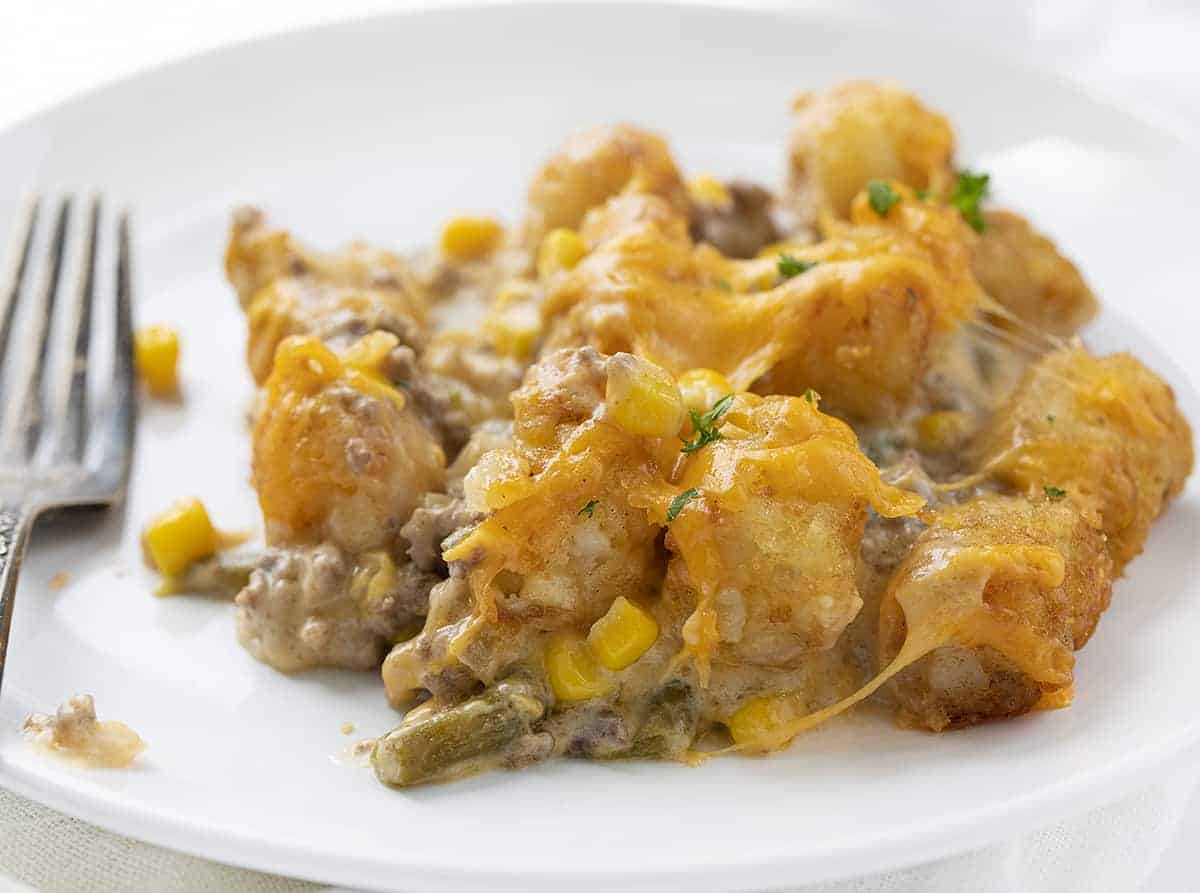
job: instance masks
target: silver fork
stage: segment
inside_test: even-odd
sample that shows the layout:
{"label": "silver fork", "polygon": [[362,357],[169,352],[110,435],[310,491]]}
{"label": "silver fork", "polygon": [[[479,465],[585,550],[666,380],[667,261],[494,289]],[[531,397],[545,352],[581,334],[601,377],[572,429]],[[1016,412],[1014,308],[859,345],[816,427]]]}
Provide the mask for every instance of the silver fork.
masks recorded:
{"label": "silver fork", "polygon": [[[72,306],[67,307],[66,349],[56,359],[50,343],[69,237],[74,200],[68,197],[57,204],[38,287],[31,287],[31,261],[41,202],[34,199],[15,231],[12,275],[0,293],[0,380],[6,393],[0,417],[0,685],[3,679],[18,574],[33,522],[45,510],[86,506],[111,506],[124,498],[131,462],[136,414],[131,307],[130,237],[128,217],[122,214],[116,225],[115,308],[112,378],[97,418],[90,419],[88,402],[89,357],[102,211],[99,198],[88,203]],[[13,355],[13,338],[18,306],[24,306],[29,337],[21,339],[31,348],[23,358]],[[44,382],[48,364],[56,374],[49,379],[58,385],[50,389]]]}

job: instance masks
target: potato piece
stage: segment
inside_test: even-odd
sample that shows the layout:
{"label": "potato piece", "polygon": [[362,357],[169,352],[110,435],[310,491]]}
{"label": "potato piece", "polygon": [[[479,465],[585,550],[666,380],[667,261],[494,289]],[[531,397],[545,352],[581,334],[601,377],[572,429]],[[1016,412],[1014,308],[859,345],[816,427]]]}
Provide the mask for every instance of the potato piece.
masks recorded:
{"label": "potato piece", "polygon": [[984,291],[1019,318],[1040,330],[1059,335],[1070,335],[1094,317],[1099,307],[1098,302],[1075,265],[1060,253],[1052,241],[1037,231],[1020,215],[1007,210],[984,211],[985,229],[973,246],[972,269]]}
{"label": "potato piece", "polygon": [[[676,483],[658,482],[635,500],[647,502],[655,519],[668,523],[667,547],[675,554],[667,583],[686,586],[695,609],[684,628],[684,641],[703,669],[710,658],[776,667],[793,667],[811,651],[830,649],[862,606],[854,580],[868,504],[887,517],[914,513],[924,502],[919,496],[882,484],[877,470],[860,451],[852,429],[819,411],[812,400],[741,394],[721,419],[719,438],[695,453]],[[669,516],[678,494],[691,490],[698,495],[673,519]]]}
{"label": "potato piece", "polygon": [[575,427],[590,418],[604,402],[607,386],[606,358],[590,347],[575,349],[563,349],[547,356],[527,370],[520,388],[513,393],[514,431],[524,450],[535,454],[534,467],[540,470],[551,452],[541,453],[542,448],[555,451]]}
{"label": "potato piece", "polygon": [[590,215],[583,232],[596,245],[590,255],[552,288],[541,310],[548,324],[542,352],[587,343],[606,353],[630,352],[679,375],[692,368],[705,367],[725,375],[734,387],[768,393],[803,394],[811,387],[821,394],[831,412],[857,418],[882,420],[896,416],[910,401],[940,343],[974,308],[981,294],[969,270],[969,240],[973,237],[954,209],[916,200],[906,188],[896,185],[899,202],[881,219],[862,196],[853,210],[853,223],[836,226],[828,241],[804,249],[803,260],[816,263],[805,272],[783,279],[776,256],[742,262],[729,262],[709,246],[694,246],[684,224],[661,200],[648,196],[622,196]]}
{"label": "potato piece", "polygon": [[476,466],[493,468],[492,478],[473,483],[468,475],[468,491],[474,483],[489,493],[524,483],[525,497],[505,504],[445,554],[447,561],[471,559],[470,579],[479,614],[493,622],[506,615],[539,629],[575,628],[584,632],[608,610],[617,596],[653,597],[661,571],[655,569],[655,531],[643,510],[631,504],[628,492],[643,473],[641,440],[608,423],[589,421],[576,433],[571,450],[556,452],[535,478],[523,456],[512,455],[514,461]]}
{"label": "potato piece", "polygon": [[688,201],[686,187],[665,142],[657,136],[627,123],[580,132],[569,137],[562,149],[540,167],[530,184],[523,240],[531,248],[537,247],[547,233],[556,228],[577,229],[588,211],[623,191],[661,196],[681,215],[687,215]]}
{"label": "potato piece", "polygon": [[643,511],[630,505],[628,489],[645,474],[643,440],[610,423],[600,423],[597,411],[605,396],[607,361],[593,350],[561,351],[530,369],[521,388],[513,395],[515,445],[486,455],[467,478],[466,489],[482,491],[490,504],[493,494],[521,491],[522,499],[508,500],[453,551],[458,554],[472,554],[478,548],[483,556],[470,576],[478,604],[498,613],[537,614],[539,626],[552,629],[572,626],[583,632],[606,612],[618,596],[653,592],[654,532]]}
{"label": "potato piece", "polygon": [[1029,369],[1014,395],[979,435],[970,450],[975,466],[1037,500],[1051,494],[1077,504],[1087,520],[1105,533],[1116,574],[1141,550],[1152,522],[1182,488],[1194,461],[1190,427],[1179,411],[1170,387],[1132,356],[1123,353],[1097,359],[1078,347],[1068,347],[1049,354]]}
{"label": "potato piece", "polygon": [[307,275],[319,281],[365,289],[393,289],[407,292],[416,303],[423,303],[423,298],[414,275],[403,260],[393,252],[374,248],[360,242],[349,243],[337,252],[318,252],[303,246],[286,231],[269,228],[262,210],[244,206],[235,211],[225,257],[225,267],[228,279],[236,289],[243,308],[247,307],[257,292],[274,280]]}
{"label": "potato piece", "polygon": [[442,487],[445,476],[445,455],[403,394],[381,379],[346,365],[315,338],[293,337],[282,342],[253,431],[253,480],[265,518],[268,543],[278,543],[329,539],[354,553],[390,544],[425,492]]}
{"label": "potato piece", "polygon": [[373,331],[384,331],[396,335],[400,343],[422,348],[426,340],[423,308],[407,292],[397,289],[365,289],[316,281],[309,277],[289,277],[274,280],[256,293],[247,310],[248,335],[247,362],[257,384],[263,384],[270,373],[278,345],[287,337],[301,335],[314,336],[337,350],[345,348],[359,337]]}
{"label": "potato piece", "polygon": [[559,353],[531,368],[515,397],[514,447],[495,450],[481,458],[463,484],[470,497],[495,510],[471,530],[448,544],[443,556],[452,571],[451,583],[462,582],[462,592],[449,588],[434,598],[426,628],[416,639],[398,646],[384,664],[384,680],[392,703],[401,703],[419,687],[444,690],[451,679],[494,681],[500,671],[532,662],[541,673],[545,640],[555,632],[583,636],[621,595],[650,605],[658,592],[662,571],[656,544],[657,527],[628,498],[631,488],[646,475],[648,457],[642,439],[598,418],[606,382],[604,358],[589,348]]}
{"label": "potato piece", "polygon": [[948,120],[893,83],[859,81],[844,83],[820,93],[804,92],[793,101],[794,119],[790,151],[790,196],[802,219],[812,223],[849,216],[851,201],[871,179],[892,179],[915,189],[930,189],[943,194],[952,187],[955,178],[951,164],[955,140]]}
{"label": "potato piece", "polygon": [[[904,720],[934,731],[1027,712],[1050,692],[1070,694],[1074,651],[1085,644],[1110,600],[1112,567],[1102,535],[1068,502],[989,496],[939,511],[890,581],[880,612],[880,663],[884,667],[900,654],[910,629],[901,599],[906,589],[923,588],[936,600],[938,587],[973,593],[979,602],[970,611],[926,618],[925,623],[942,623],[948,641],[901,671],[891,683]],[[1058,568],[1048,576],[1038,573],[1040,561]],[[917,634],[939,632],[926,627]]]}
{"label": "potato piece", "polygon": [[246,359],[257,384],[262,384],[270,373],[275,351],[281,341],[292,335],[313,335],[339,351],[370,331],[381,330],[395,334],[402,343],[421,349],[427,338],[427,299],[407,265],[395,254],[354,243],[335,253],[318,253],[301,246],[285,231],[268,229],[264,215],[254,208],[236,211],[226,255],[226,271],[247,314],[249,329]]}
{"label": "potato piece", "polygon": [[[544,643],[553,635],[594,633],[622,598],[637,605],[642,634],[632,661],[625,655],[601,662],[621,677],[613,683],[623,698],[661,684],[666,665],[696,665],[702,687],[712,663],[796,669],[815,651],[831,649],[861,604],[855,585],[858,548],[869,503],[886,516],[915,512],[924,500],[883,484],[848,426],[818,411],[815,399],[739,395],[711,425],[720,431],[700,448],[684,454],[680,440],[634,434],[601,412],[609,373],[619,358],[606,359],[590,348],[559,351],[531,368],[515,399],[514,447],[487,454],[467,477],[467,495],[492,512],[474,528],[448,545],[443,558],[469,588],[469,602],[458,595],[434,613],[419,639],[398,647],[384,666],[390,696],[396,701],[460,668],[486,684],[511,666],[543,666]],[[432,676],[420,667],[422,654],[434,655],[440,669]]]}

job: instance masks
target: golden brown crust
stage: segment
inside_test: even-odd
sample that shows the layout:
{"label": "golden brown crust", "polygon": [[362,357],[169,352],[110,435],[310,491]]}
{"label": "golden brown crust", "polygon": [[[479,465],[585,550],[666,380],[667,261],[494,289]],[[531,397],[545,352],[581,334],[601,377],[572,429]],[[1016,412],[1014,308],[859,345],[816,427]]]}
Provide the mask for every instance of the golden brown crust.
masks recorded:
{"label": "golden brown crust", "polygon": [[247,360],[256,383],[262,384],[269,375],[277,346],[289,335],[313,335],[339,349],[377,329],[395,334],[402,343],[420,349],[427,338],[427,300],[414,275],[397,255],[355,242],[334,253],[318,253],[302,246],[287,231],[271,229],[261,211],[245,207],[234,214],[225,261],[227,276],[237,291],[248,320]]}
{"label": "golden brown crust", "polygon": [[[265,601],[276,588],[263,575],[238,603],[310,650],[275,665],[373,665],[387,646],[382,678],[392,703],[430,697],[393,736],[502,704],[519,688],[522,743],[460,768],[560,754],[682,758],[699,734],[727,729],[737,750],[771,750],[882,691],[906,723],[936,731],[1071,703],[1075,658],[1109,603],[1112,580],[1141,549],[1151,525],[1182,487],[1193,463],[1191,432],[1166,384],[1129,355],[1095,358],[1075,343],[1041,355],[1031,342],[977,321],[1069,335],[1095,312],[1097,302],[1073,264],[1016,213],[976,210],[955,187],[954,137],[947,120],[895,85],[856,82],[796,100],[788,220],[766,190],[699,177],[688,187],[662,138],[626,124],[576,134],[535,173],[522,226],[481,254],[416,258],[418,277],[396,255],[355,245],[328,255],[308,250],[249,210],[236,215],[225,264],[249,318],[251,371],[264,387],[254,433],[254,475],[271,543],[307,558],[319,603],[351,577],[357,590],[411,594],[385,623],[371,623],[356,595],[324,626],[304,599]],[[426,614],[423,631],[400,642],[401,623]],[[647,751],[633,739],[651,725],[660,742]],[[478,316],[475,332],[442,328]]]}
{"label": "golden brown crust", "polygon": [[[924,581],[932,560],[952,564],[970,556],[976,562],[956,586],[982,585],[978,609],[954,619],[946,632],[950,641],[908,666],[894,680],[893,689],[905,720],[935,730],[1021,713],[1031,709],[1045,693],[1070,688],[1070,652],[1084,645],[1109,602],[1112,574],[1103,538],[1069,502],[989,496],[938,511],[890,582],[880,613],[880,662],[884,666],[896,658],[910,632],[904,609],[896,598],[904,586],[933,585]],[[1032,546],[1050,549],[1062,562],[1062,575],[1053,584],[1023,570]]]}
{"label": "golden brown crust", "polygon": [[1117,575],[1141,550],[1152,523],[1181,489],[1193,466],[1191,428],[1179,410],[1169,386],[1128,353],[1098,358],[1077,347],[1067,347],[1049,354],[1031,367],[1008,404],[1000,409],[970,448],[976,467],[1036,499],[1050,492],[1075,503],[1092,523],[1105,533]]}
{"label": "golden brown crust", "polygon": [[848,217],[852,200],[871,179],[890,179],[914,188],[946,193],[953,182],[954,135],[947,120],[893,83],[860,81],[841,84],[823,92],[802,92],[795,101],[790,156],[790,199],[804,220],[815,223]]}
{"label": "golden brown crust", "polygon": [[969,270],[968,231],[953,209],[916,200],[910,190],[897,185],[898,202],[883,219],[859,195],[849,223],[835,226],[829,239],[798,252],[801,259],[818,263],[803,274],[785,280],[779,273],[777,254],[750,261],[729,261],[709,246],[692,244],[683,219],[674,215],[662,200],[647,196],[623,197],[593,212],[585,229],[596,246],[576,268],[552,285],[542,311],[547,327],[543,351],[587,343],[604,353],[630,352],[655,362],[676,375],[698,366],[722,371],[738,389],[752,388],[761,393],[804,394],[810,387],[820,393],[831,411],[855,418],[884,419],[895,417],[908,404],[943,339],[973,310],[980,292]]}
{"label": "golden brown crust", "polygon": [[1042,331],[1057,335],[1071,335],[1096,315],[1099,308],[1097,300],[1076,266],[1060,253],[1052,241],[1032,227],[1026,219],[1009,210],[991,210],[984,213],[985,229],[974,245],[972,268],[982,288],[995,300],[1023,321]]}
{"label": "golden brown crust", "polygon": [[268,543],[332,541],[354,553],[389,545],[424,493],[441,488],[445,475],[445,455],[405,397],[394,388],[344,364],[334,353],[312,338],[295,337],[282,344],[254,426],[252,476],[266,523]]}
{"label": "golden brown crust", "polygon": [[535,248],[545,234],[555,228],[578,228],[589,210],[624,192],[660,196],[681,216],[689,213],[686,188],[666,143],[658,136],[629,124],[618,124],[584,131],[571,135],[560,150],[538,169],[529,188],[527,214],[523,229],[523,242]]}
{"label": "golden brown crust", "polygon": [[[531,368],[515,397],[514,447],[484,456],[465,481],[466,496],[491,514],[444,555],[464,575],[471,593],[470,605],[428,627],[419,640],[399,646],[391,664],[396,698],[412,687],[414,654],[432,649],[454,627],[456,659],[487,683],[493,668],[539,662],[545,635],[566,629],[584,633],[621,596],[637,601],[656,618],[660,633],[652,654],[620,678],[622,697],[657,685],[668,664],[695,657],[702,687],[709,685],[709,669],[717,664],[710,701],[726,706],[746,692],[745,665],[807,673],[809,656],[832,649],[861,606],[854,579],[868,503],[886,515],[913,513],[923,500],[883,484],[847,425],[820,412],[813,400],[738,394],[722,418],[721,437],[692,454],[682,453],[677,439],[632,435],[609,417],[605,395],[609,364],[617,361],[587,347],[558,351]],[[848,657],[841,651],[825,663],[845,667]],[[675,505],[682,492],[695,492],[691,500]]]}

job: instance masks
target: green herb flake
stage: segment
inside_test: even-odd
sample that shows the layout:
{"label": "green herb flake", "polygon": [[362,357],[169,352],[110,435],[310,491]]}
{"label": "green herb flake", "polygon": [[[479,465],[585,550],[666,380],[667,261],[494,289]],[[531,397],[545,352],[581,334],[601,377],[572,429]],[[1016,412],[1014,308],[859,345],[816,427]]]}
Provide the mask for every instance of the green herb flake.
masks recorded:
{"label": "green herb flake", "polygon": [[917,189],[915,192],[915,197],[921,201],[927,201],[933,196],[933,192],[929,189]]}
{"label": "green herb flake", "polygon": [[1061,488],[1053,486],[1045,486],[1044,489],[1046,496],[1052,500],[1057,500],[1066,496],[1067,491]]}
{"label": "green herb flake", "polygon": [[805,400],[814,406],[818,404],[820,397],[819,393],[811,388],[807,388],[803,395]]}
{"label": "green herb flake", "polygon": [[818,265],[819,261],[811,261],[795,258],[787,254],[781,254],[778,259],[777,264],[777,269],[780,276],[785,280],[789,279],[806,272],[814,267]]}
{"label": "green herb flake", "polygon": [[689,411],[692,424],[695,435],[691,440],[685,440],[681,452],[688,455],[721,438],[720,432],[716,429],[716,424],[729,408],[734,398],[734,394],[729,394],[719,399],[705,414],[700,414],[693,410]]}
{"label": "green herb flake", "polygon": [[972,228],[981,233],[987,228],[982,214],[981,203],[988,193],[990,176],[985,173],[977,173],[964,169],[958,173],[958,180],[947,201],[958,210],[964,219]]}
{"label": "green herb flake", "polygon": [[591,499],[579,510],[578,515],[586,515],[590,518],[593,517],[595,507],[599,501],[595,499]]}
{"label": "green herb flake", "polygon": [[681,493],[672,500],[667,511],[666,519],[668,523],[673,522],[679,515],[687,504],[694,499],[698,497],[699,493],[696,488],[690,488]]}
{"label": "green herb flake", "polygon": [[868,197],[871,208],[881,217],[886,217],[893,206],[900,202],[900,197],[887,181],[881,180],[871,180],[868,184]]}
{"label": "green herb flake", "polygon": [[731,284],[728,280],[722,278],[716,281],[716,285],[722,290],[726,292],[732,292],[733,288]]}
{"label": "green herb flake", "polygon": [[1056,421],[1056,417],[1054,413],[1050,413],[1046,415],[1046,421],[1051,424],[1052,424]]}

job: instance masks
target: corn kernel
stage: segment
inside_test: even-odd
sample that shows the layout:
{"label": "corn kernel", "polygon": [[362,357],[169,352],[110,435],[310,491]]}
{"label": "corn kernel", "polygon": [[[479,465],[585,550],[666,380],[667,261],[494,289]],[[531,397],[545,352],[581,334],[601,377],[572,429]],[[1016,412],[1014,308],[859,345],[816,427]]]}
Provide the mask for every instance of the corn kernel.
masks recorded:
{"label": "corn kernel", "polygon": [[544,657],[548,676],[556,698],[561,701],[579,701],[599,696],[607,690],[606,681],[586,641],[578,635],[562,634],[551,639],[546,648]]}
{"label": "corn kernel", "polygon": [[178,392],[178,373],[179,341],[177,333],[167,326],[153,325],[139,329],[135,335],[135,365],[150,393],[156,396],[172,396]]}
{"label": "corn kernel", "polygon": [[710,174],[705,173],[697,176],[687,183],[687,187],[691,199],[698,204],[704,204],[727,208],[731,206],[733,202],[732,194],[726,186]]}
{"label": "corn kernel", "polygon": [[528,359],[532,354],[535,343],[541,332],[541,317],[537,307],[531,303],[513,303],[503,308],[494,310],[484,319],[483,328],[497,353],[520,360]]}
{"label": "corn kernel", "polygon": [[607,361],[608,376],[605,400],[610,416],[620,427],[635,435],[658,437],[673,437],[677,435],[685,419],[685,409],[682,396],[672,376],[660,367],[627,353],[617,353]]}
{"label": "corn kernel", "polygon": [[463,483],[465,500],[469,506],[478,511],[498,510],[529,496],[535,490],[530,467],[526,459],[511,450],[497,449],[485,453],[466,475]]}
{"label": "corn kernel", "polygon": [[385,551],[380,550],[367,553],[361,560],[359,566],[354,572],[351,583],[351,593],[355,600],[364,607],[378,604],[389,594],[395,591],[397,578],[395,565],[390,555]]}
{"label": "corn kernel", "polygon": [[446,223],[441,234],[441,248],[444,255],[455,260],[464,261],[483,258],[495,251],[500,246],[504,230],[500,223],[490,217],[464,216],[457,216]]}
{"label": "corn kernel", "polygon": [[779,727],[800,715],[794,700],[785,696],[767,695],[751,699],[742,705],[726,723],[734,742],[740,745],[761,745],[770,741],[771,737]]}
{"label": "corn kernel", "polygon": [[564,228],[557,228],[548,233],[543,239],[538,251],[537,268],[539,277],[545,279],[560,271],[572,269],[586,254],[587,248],[582,238],[572,230]]}
{"label": "corn kernel", "polygon": [[944,451],[956,448],[964,442],[971,432],[972,422],[970,416],[965,413],[953,411],[939,411],[922,416],[916,425],[919,444],[924,449],[930,451]]}
{"label": "corn kernel", "polygon": [[587,640],[599,661],[610,670],[621,670],[631,665],[654,644],[658,637],[658,624],[647,611],[623,597],[618,597],[605,615],[595,622],[590,629]]}
{"label": "corn kernel", "polygon": [[181,501],[151,521],[143,531],[143,545],[154,564],[162,574],[172,576],[182,572],[195,562],[216,553],[219,543],[218,535],[203,504],[198,499],[190,498]]}
{"label": "corn kernel", "polygon": [[733,392],[733,388],[723,374],[714,370],[705,368],[696,368],[683,373],[678,379],[678,385],[686,408],[702,413],[706,412],[721,398]]}

